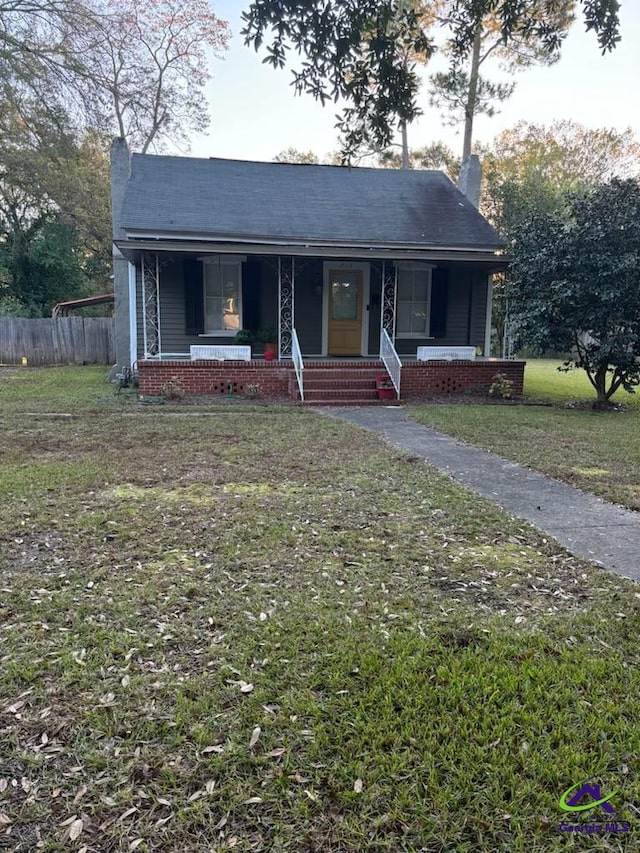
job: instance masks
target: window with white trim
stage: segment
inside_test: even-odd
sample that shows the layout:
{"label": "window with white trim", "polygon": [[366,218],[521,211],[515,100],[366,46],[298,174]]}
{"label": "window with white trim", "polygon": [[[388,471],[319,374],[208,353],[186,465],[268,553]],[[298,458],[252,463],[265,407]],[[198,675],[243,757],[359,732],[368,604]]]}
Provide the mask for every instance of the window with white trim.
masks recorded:
{"label": "window with white trim", "polygon": [[431,267],[418,264],[400,264],[398,268],[397,282],[396,335],[400,337],[428,337],[430,333],[431,271]]}
{"label": "window with white trim", "polygon": [[203,263],[204,279],[204,320],[205,334],[227,335],[232,336],[242,328],[242,259],[220,257],[208,259]]}

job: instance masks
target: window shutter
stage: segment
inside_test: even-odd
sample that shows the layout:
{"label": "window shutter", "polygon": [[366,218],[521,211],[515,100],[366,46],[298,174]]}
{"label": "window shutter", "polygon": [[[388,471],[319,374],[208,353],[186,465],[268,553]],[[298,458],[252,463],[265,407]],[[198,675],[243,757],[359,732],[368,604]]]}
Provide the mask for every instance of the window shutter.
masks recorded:
{"label": "window shutter", "polygon": [[448,283],[449,273],[447,269],[437,267],[432,272],[431,301],[430,324],[430,335],[435,338],[444,338],[446,335],[448,300]]}
{"label": "window shutter", "polygon": [[243,323],[244,328],[250,330],[256,330],[263,324],[261,320],[260,301],[261,265],[259,261],[249,261],[242,264],[242,289]]}
{"label": "window shutter", "polygon": [[185,306],[185,335],[193,335],[204,334],[204,306],[203,283],[203,270],[202,263],[195,259],[185,259],[183,263],[183,271]]}

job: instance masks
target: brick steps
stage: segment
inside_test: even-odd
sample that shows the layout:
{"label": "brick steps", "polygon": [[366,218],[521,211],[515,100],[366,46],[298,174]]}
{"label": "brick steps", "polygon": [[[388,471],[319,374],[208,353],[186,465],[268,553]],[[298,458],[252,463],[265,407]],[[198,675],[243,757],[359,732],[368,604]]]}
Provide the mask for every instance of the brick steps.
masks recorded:
{"label": "brick steps", "polygon": [[[355,368],[351,365],[324,365],[316,367],[305,367],[304,378],[304,406],[364,406],[386,404],[396,404],[397,400],[379,400],[376,384],[377,377],[384,373],[384,368],[380,365],[371,365]],[[290,387],[290,393],[295,401],[300,402],[297,382],[293,381]]]}

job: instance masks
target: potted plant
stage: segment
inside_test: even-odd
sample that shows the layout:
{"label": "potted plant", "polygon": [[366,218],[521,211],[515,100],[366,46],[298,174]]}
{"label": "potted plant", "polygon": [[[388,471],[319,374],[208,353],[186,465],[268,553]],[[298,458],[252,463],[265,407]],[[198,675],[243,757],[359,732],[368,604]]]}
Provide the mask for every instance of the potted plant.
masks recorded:
{"label": "potted plant", "polygon": [[240,329],[236,334],[234,338],[234,342],[239,345],[249,345],[253,344],[255,340],[255,336],[253,332],[245,329]]}
{"label": "potted plant", "polygon": [[394,384],[388,376],[379,375],[376,379],[376,386],[378,393],[378,399],[394,399],[396,394]]}
{"label": "potted plant", "polygon": [[263,343],[264,347],[264,356],[265,360],[273,360],[277,358],[278,352],[278,336],[276,330],[272,329],[262,329],[257,332],[256,337],[257,341]]}

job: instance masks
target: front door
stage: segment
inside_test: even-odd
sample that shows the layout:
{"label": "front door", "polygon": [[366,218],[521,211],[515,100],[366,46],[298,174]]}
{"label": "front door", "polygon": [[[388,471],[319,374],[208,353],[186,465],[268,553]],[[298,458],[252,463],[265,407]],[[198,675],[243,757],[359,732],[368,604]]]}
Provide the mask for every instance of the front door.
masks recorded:
{"label": "front door", "polygon": [[328,352],[327,354],[337,356],[361,356],[363,284],[363,276],[362,271],[349,269],[330,269],[329,274]]}

